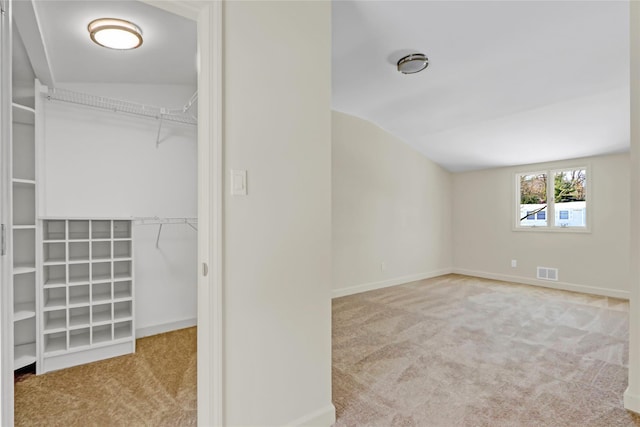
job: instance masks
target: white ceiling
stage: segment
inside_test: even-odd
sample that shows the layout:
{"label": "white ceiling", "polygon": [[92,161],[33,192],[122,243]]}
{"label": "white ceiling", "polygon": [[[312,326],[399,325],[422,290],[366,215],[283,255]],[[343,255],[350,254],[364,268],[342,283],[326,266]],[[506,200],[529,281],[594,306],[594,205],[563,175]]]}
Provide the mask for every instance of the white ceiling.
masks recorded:
{"label": "white ceiling", "polygon": [[[429,158],[453,172],[572,158],[629,150],[629,4],[625,1],[511,1],[440,2],[436,1],[334,1],[332,22],[333,108],[371,121],[417,149]],[[429,56],[430,64],[425,71],[411,76],[396,72],[396,61],[405,54],[418,51]]]}
{"label": "white ceiling", "polygon": [[[114,1],[94,0],[72,1],[35,0],[35,10],[38,17],[54,83],[131,83],[196,85],[196,22],[189,20],[137,1]],[[88,22],[101,17],[113,17],[128,20],[135,23],[142,29],[144,41],[140,48],[128,51],[120,51],[103,48],[90,41],[87,29]]]}

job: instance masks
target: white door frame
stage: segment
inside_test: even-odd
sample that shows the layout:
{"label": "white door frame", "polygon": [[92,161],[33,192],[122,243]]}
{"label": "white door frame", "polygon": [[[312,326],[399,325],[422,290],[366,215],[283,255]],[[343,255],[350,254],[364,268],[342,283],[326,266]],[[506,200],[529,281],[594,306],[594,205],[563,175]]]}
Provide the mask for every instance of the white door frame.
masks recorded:
{"label": "white door frame", "polygon": [[[0,151],[0,223],[4,224],[8,234],[11,217],[11,207],[9,195],[9,186],[11,182],[10,170],[11,120],[11,91],[12,87],[11,76],[12,38],[11,5],[7,0],[0,0],[3,14],[0,26]],[[14,404],[13,387],[13,321],[11,317],[12,309],[12,280],[9,254],[0,257],[0,403],[0,426],[13,426],[13,408]]]}
{"label": "white door frame", "polygon": [[[144,2],[196,21],[198,30],[198,237],[198,321],[197,372],[198,426],[219,426],[223,424],[222,401],[222,209],[223,187],[222,130],[222,1],[172,0],[143,0]],[[8,304],[5,300],[0,306],[0,331],[2,335],[0,342],[0,399],[0,424],[9,426],[13,424],[13,354]],[[2,28],[1,47],[2,67],[10,66],[11,51],[6,44],[6,36],[11,34],[10,19],[5,19]],[[6,84],[0,87],[3,101],[0,107],[2,120],[1,126],[3,139],[7,139],[8,114],[6,110],[10,111],[10,96],[7,104]],[[6,269],[0,265],[3,285],[1,292],[5,296],[6,279]],[[0,186],[5,185],[4,168],[0,166]],[[0,206],[3,220],[7,201],[3,199]],[[0,76],[5,81],[7,69],[1,68]],[[3,149],[8,142],[3,140]],[[12,87],[9,80],[9,94]]]}

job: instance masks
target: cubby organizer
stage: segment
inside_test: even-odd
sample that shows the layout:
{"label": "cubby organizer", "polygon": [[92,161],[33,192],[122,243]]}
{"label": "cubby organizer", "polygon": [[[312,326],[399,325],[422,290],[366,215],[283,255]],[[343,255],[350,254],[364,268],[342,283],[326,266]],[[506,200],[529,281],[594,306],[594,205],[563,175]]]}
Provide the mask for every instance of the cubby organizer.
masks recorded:
{"label": "cubby organizer", "polygon": [[135,350],[134,317],[133,244],[131,220],[115,219],[44,219],[42,226],[42,291],[43,311],[41,328],[43,348],[41,373],[116,356],[131,353]]}

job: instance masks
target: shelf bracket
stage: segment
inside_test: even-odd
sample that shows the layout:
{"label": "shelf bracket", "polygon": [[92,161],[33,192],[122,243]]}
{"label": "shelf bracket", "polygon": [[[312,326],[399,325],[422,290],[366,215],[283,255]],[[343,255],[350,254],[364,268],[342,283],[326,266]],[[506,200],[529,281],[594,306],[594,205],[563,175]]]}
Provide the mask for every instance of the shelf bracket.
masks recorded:
{"label": "shelf bracket", "polygon": [[156,241],[156,248],[159,248],[159,242],[163,225],[161,222],[159,225]]}
{"label": "shelf bracket", "polygon": [[159,118],[159,122],[157,135],[156,140],[156,149],[159,147],[161,131],[163,122],[163,115],[161,114]]}

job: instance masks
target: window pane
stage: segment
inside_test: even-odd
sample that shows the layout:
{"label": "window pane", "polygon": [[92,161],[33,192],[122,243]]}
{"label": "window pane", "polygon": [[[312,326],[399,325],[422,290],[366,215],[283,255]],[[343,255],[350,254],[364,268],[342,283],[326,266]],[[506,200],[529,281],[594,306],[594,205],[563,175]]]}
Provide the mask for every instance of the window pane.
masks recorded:
{"label": "window pane", "polygon": [[566,227],[586,227],[587,189],[586,170],[581,169],[559,171],[554,173],[554,182],[555,222],[555,226]]}
{"label": "window pane", "polygon": [[[547,226],[546,216],[547,198],[547,178],[546,174],[525,174],[519,176],[520,208],[520,225],[525,227],[540,226]],[[542,216],[538,215],[542,212]]]}

